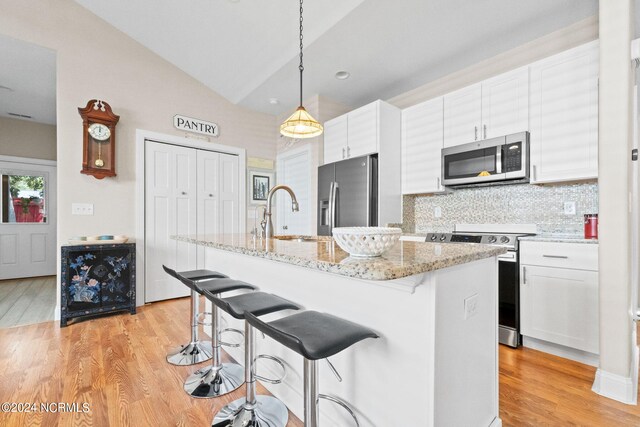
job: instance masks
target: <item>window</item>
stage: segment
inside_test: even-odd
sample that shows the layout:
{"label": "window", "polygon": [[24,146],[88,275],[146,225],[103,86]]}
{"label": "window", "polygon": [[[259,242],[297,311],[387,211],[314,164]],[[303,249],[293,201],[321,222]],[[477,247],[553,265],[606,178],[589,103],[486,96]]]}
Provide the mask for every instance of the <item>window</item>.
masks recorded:
{"label": "window", "polygon": [[42,174],[30,172],[10,171],[0,171],[0,177],[1,181],[0,188],[2,223],[47,223],[46,190],[46,174]]}

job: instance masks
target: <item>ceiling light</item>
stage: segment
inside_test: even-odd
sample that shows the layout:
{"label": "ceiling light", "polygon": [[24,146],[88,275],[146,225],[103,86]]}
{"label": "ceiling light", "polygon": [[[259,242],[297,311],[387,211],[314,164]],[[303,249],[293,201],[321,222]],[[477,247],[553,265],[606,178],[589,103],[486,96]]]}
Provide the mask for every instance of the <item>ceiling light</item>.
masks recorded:
{"label": "ceiling light", "polygon": [[345,80],[349,78],[350,77],[350,73],[347,71],[339,71],[335,73],[335,78],[341,80]]}
{"label": "ceiling light", "polygon": [[279,100],[276,98],[271,98],[270,97],[269,102],[271,105],[275,105],[279,104]]}
{"label": "ceiling light", "polygon": [[300,0],[300,25],[299,29],[300,51],[299,55],[300,59],[299,69],[300,73],[300,105],[292,115],[288,119],[284,121],[280,127],[280,131],[282,135],[293,138],[311,138],[322,134],[323,130],[322,125],[311,116],[306,110],[303,105],[303,73],[304,69],[303,62],[303,0]]}

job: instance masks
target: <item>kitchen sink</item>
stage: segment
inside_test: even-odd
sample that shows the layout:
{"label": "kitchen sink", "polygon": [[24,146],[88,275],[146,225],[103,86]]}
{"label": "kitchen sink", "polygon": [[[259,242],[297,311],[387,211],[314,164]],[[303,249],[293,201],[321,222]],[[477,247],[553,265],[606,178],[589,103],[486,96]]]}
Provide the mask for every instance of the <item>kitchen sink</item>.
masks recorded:
{"label": "kitchen sink", "polygon": [[272,238],[285,241],[304,242],[312,242],[327,241],[332,239],[328,236],[311,236],[289,235],[277,235]]}

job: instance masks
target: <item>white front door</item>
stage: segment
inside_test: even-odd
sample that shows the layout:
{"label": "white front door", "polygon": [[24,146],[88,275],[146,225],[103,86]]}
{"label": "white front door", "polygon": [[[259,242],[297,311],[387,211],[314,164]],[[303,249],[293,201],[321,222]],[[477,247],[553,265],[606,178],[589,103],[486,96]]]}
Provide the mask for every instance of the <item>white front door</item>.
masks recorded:
{"label": "white front door", "polygon": [[196,235],[196,215],[197,193],[196,166],[196,150],[184,147],[147,141],[145,145],[145,226],[146,230],[145,243],[146,262],[145,267],[145,302],[149,302],[185,296],[189,294],[188,288],[165,273],[162,267],[163,264],[178,271],[196,269],[196,246],[190,243],[180,242],[170,239],[171,235]]}
{"label": "white front door", "polygon": [[314,234],[315,224],[312,223],[313,216],[311,210],[315,203],[311,203],[310,197],[311,193],[310,188],[311,176],[310,151],[306,148],[278,156],[277,177],[278,184],[289,185],[295,194],[299,205],[299,212],[293,212],[290,195],[283,191],[278,191],[277,196],[276,229],[273,234],[280,235],[309,235]]}
{"label": "white front door", "polygon": [[56,274],[56,167],[49,163],[35,161],[31,163],[24,158],[20,161],[0,161],[0,280],[7,279],[51,275]]}

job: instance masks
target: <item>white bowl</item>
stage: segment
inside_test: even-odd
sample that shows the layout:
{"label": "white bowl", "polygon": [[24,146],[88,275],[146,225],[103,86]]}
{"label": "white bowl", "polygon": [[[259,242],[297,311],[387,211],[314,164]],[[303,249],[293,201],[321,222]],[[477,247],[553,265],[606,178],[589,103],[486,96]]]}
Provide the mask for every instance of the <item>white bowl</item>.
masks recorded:
{"label": "white bowl", "polygon": [[340,247],[354,257],[376,257],[380,256],[394,246],[401,236],[402,232],[400,228],[379,227],[339,227],[333,229],[333,237]]}

